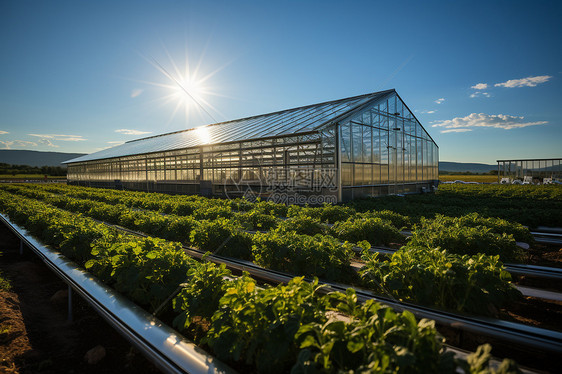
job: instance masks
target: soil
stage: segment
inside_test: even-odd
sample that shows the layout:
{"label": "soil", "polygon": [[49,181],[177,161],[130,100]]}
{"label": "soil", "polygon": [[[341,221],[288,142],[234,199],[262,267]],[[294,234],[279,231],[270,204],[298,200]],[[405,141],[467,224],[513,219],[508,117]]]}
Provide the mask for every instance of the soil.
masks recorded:
{"label": "soil", "polygon": [[[11,282],[11,291],[0,291],[0,373],[100,373],[119,374],[136,373],[140,374],[160,372],[139,353],[82,300],[74,293],[72,321],[68,321],[68,300],[64,293],[59,293],[58,298],[51,299],[59,290],[67,290],[67,285],[57,277],[29,250],[25,248],[23,257],[19,255],[19,240],[4,225],[0,225],[0,271]],[[84,358],[86,352],[99,345],[103,346],[106,354],[100,361],[94,364],[88,364]]]}
{"label": "soil", "polygon": [[520,301],[511,303],[507,309],[501,311],[500,318],[503,320],[516,322],[535,327],[556,331],[562,331],[562,302],[542,299],[533,297],[525,297]]}
{"label": "soil", "polygon": [[535,244],[527,251],[528,255],[527,263],[532,265],[541,266],[548,266],[553,267],[562,268],[562,248],[558,245],[553,245]]}
{"label": "soil", "polygon": [[[560,246],[535,244],[528,251],[529,256],[527,262],[530,265],[551,267],[558,268],[562,268],[562,249]],[[562,282],[554,281],[547,279],[539,278],[531,276],[513,276],[514,283],[524,286],[533,287],[555,292],[562,292]]]}

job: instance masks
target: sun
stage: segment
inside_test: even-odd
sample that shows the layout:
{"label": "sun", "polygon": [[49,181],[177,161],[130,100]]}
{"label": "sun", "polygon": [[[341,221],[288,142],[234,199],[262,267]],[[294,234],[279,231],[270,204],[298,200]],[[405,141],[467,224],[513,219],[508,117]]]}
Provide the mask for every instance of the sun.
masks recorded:
{"label": "sun", "polygon": [[204,82],[203,82],[195,77],[185,76],[180,76],[174,83],[168,87],[170,90],[174,100],[179,103],[187,109],[198,106],[202,103],[207,102],[206,97],[206,88]]}
{"label": "sun", "polygon": [[189,61],[186,53],[184,61],[179,62],[173,59],[166,49],[168,60],[165,65],[153,57],[149,58],[142,56],[164,76],[164,82],[144,82],[164,89],[164,94],[158,99],[164,107],[172,104],[174,108],[170,116],[168,124],[175,118],[177,114],[183,112],[185,116],[186,125],[189,127],[194,114],[208,123],[213,123],[220,122],[214,117],[217,115],[224,117],[210,102],[212,96],[221,96],[210,86],[210,82],[217,72],[223,69],[225,65],[208,73],[202,62],[202,58],[195,64]]}
{"label": "sun", "polygon": [[[187,76],[180,79],[178,83],[173,89],[176,96],[178,100],[185,100],[189,102],[187,103],[197,102],[204,98],[205,91],[204,82],[199,81],[195,78]],[[187,95],[185,91],[189,92],[189,93],[192,98]]]}

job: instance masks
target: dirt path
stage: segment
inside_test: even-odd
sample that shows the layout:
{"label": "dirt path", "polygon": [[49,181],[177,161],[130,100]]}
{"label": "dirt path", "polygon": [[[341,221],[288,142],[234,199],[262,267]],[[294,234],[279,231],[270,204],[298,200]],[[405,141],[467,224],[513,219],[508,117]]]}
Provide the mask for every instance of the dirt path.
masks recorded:
{"label": "dirt path", "polygon": [[[0,292],[0,373],[117,373],[121,374],[134,373],[158,373],[155,367],[148,362],[137,352],[82,300],[74,294],[73,303],[73,323],[67,320],[67,286],[58,278],[28,249],[23,256],[19,256],[19,241],[4,225],[0,225],[0,270],[11,281],[12,290]],[[105,348],[105,357],[95,364],[88,364],[84,358],[86,352],[99,345]],[[51,299],[58,292],[57,298]]]}

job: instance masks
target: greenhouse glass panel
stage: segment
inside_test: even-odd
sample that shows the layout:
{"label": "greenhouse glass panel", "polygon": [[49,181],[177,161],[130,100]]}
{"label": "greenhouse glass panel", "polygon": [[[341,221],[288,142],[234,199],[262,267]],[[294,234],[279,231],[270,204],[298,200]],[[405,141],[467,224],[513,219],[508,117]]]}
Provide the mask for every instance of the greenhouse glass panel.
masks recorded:
{"label": "greenhouse glass panel", "polygon": [[341,156],[342,162],[351,162],[352,159],[351,154],[351,140],[350,127],[349,123],[345,123],[347,124],[342,124],[341,129]]}

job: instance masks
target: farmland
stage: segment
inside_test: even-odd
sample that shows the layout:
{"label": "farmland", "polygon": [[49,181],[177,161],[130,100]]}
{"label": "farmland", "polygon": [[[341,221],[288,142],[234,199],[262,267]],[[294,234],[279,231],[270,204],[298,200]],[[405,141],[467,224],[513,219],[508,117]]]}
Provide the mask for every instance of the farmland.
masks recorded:
{"label": "farmland", "polygon": [[498,178],[497,175],[481,174],[440,174],[438,179],[442,182],[461,180],[461,181],[470,182],[487,183],[491,183],[498,182]]}
{"label": "farmland", "polygon": [[[372,364],[391,370],[414,370],[424,366],[436,371],[459,370],[474,361],[451,361],[435,326],[429,321],[418,321],[407,311],[400,313],[374,301],[359,304],[353,288],[367,289],[417,304],[480,316],[504,318],[512,307],[523,300],[503,262],[529,263],[530,257],[515,243],[522,240],[533,245],[533,238],[524,224],[538,224],[562,203],[558,186],[518,190],[510,186],[446,186],[436,194],[373,199],[344,206],[300,207],[261,202],[209,199],[196,196],[177,196],[84,188],[60,185],[1,185],[0,190],[0,211],[46,244],[56,249],[150,312],[157,310],[181,283],[181,290],[167,305],[164,314],[179,331],[210,350],[216,357],[244,371],[273,372],[314,370],[322,371],[372,369]],[[223,256],[248,260],[264,268],[291,274],[296,277],[286,285],[263,285],[247,274],[234,273],[223,265],[207,261],[197,262],[182,250],[185,245]],[[351,286],[347,292],[321,293],[322,281],[342,282]],[[517,201],[533,216],[515,220],[504,207]],[[398,249],[392,256],[380,255],[369,250],[378,244]],[[151,237],[139,237],[111,225],[145,233]],[[344,321],[329,319],[330,312],[346,316]],[[550,225],[559,223],[560,217],[555,215],[545,220]],[[412,357],[407,363],[401,359],[404,348]],[[407,239],[401,232],[406,228],[412,231],[412,239]],[[278,343],[285,348],[279,354]],[[505,215],[493,215],[503,210]]]}

